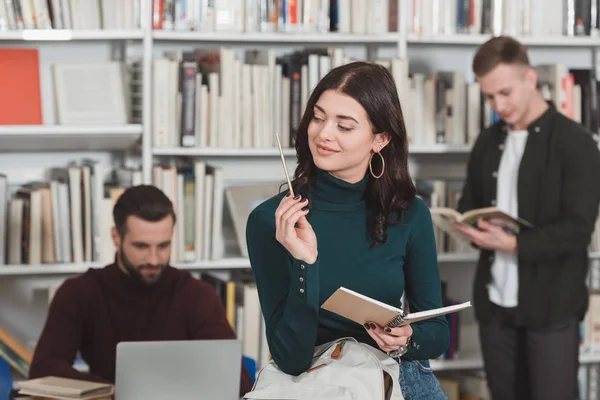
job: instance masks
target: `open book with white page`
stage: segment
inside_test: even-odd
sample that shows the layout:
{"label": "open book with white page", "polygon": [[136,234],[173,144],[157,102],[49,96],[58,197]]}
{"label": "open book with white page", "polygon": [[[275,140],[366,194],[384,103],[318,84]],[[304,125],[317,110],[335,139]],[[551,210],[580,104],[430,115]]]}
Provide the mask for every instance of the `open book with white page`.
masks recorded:
{"label": "open book with white page", "polygon": [[322,308],[342,316],[362,325],[368,322],[376,323],[382,327],[395,327],[416,322],[438,316],[460,311],[471,306],[470,301],[455,305],[423,311],[405,314],[403,310],[381,302],[346,288],[340,287],[323,303]]}

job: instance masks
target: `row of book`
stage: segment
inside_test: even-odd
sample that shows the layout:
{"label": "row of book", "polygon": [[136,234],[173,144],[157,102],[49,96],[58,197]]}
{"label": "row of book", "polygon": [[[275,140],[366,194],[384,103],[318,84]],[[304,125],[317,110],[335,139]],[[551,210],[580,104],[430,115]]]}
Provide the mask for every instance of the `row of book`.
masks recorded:
{"label": "row of book", "polygon": [[223,172],[221,168],[208,165],[203,161],[195,161],[190,165],[177,166],[169,165],[154,165],[153,170],[153,183],[163,191],[172,202],[178,221],[173,236],[171,251],[171,262],[182,261],[215,260],[225,257],[225,244],[223,232],[224,192]]}
{"label": "row of book", "polygon": [[[47,170],[46,179],[16,186],[10,186],[6,176],[0,173],[0,265],[32,265],[66,263],[111,263],[114,259],[114,247],[110,232],[113,226],[112,209],[125,188],[143,183],[141,171],[124,167],[110,168],[90,158]],[[279,181],[225,186],[222,168],[197,160],[183,161],[177,165],[156,164],[153,168],[153,179],[155,186],[161,189],[172,202],[177,218],[172,244],[171,263],[217,260],[227,257],[247,257],[245,234],[246,220],[253,207],[277,193],[280,187]]]}
{"label": "row of book", "polygon": [[10,367],[22,376],[27,377],[33,357],[33,353],[32,349],[21,341],[14,335],[10,333],[2,326],[0,326],[0,358],[6,361]]}
{"label": "row of book", "polygon": [[[153,90],[153,144],[155,148],[179,147],[258,148],[275,146],[275,133],[280,135],[284,147],[293,147],[295,130],[302,116],[308,96],[321,79],[332,69],[355,60],[345,54],[342,48],[309,48],[278,56],[273,49],[247,50],[238,58],[233,48],[219,47],[169,52],[154,61]],[[499,119],[484,99],[477,82],[467,82],[463,71],[446,70],[429,73],[409,71],[410,59],[391,58],[373,60],[389,69],[395,81],[411,144],[420,145],[446,144],[453,145],[473,144],[480,131]],[[552,101],[566,115],[597,132],[597,118],[593,100],[597,95],[597,86],[592,69],[569,69],[563,64],[536,65],[540,89],[546,98]]]}
{"label": "row of book", "polygon": [[[42,98],[41,76],[39,50],[34,48],[1,48],[0,53],[0,81],[5,101],[0,101],[0,125],[37,125],[54,123],[64,125],[84,125],[88,124],[123,125],[133,120],[135,114],[139,117],[141,98],[141,82],[138,64],[127,65],[121,62],[79,63],[53,63],[50,68],[51,74],[52,99]],[[52,115],[44,115],[42,103],[50,99]]]}
{"label": "row of book", "polygon": [[141,183],[141,173],[123,168],[107,171],[101,163],[88,159],[70,163],[66,166],[53,168],[47,171],[47,179],[28,183],[15,188],[11,187],[5,175],[0,175],[0,264],[35,264],[110,262],[114,259],[114,246],[111,240],[112,208],[116,200],[125,187]]}
{"label": "row of book", "polygon": [[[142,1],[152,1],[152,25],[155,30],[218,32],[286,32],[291,33],[314,32],[333,32],[363,34],[378,34],[398,31],[398,10],[401,0],[215,0],[210,2],[199,0],[134,0],[123,2],[112,0],[90,0],[83,3],[72,0],[7,0],[0,3],[0,31],[31,29],[138,29],[142,27]],[[423,0],[419,1],[406,1],[406,15],[399,16],[407,19],[407,32],[419,35],[439,35],[461,33],[478,33],[542,36],[597,36],[600,30],[597,0]]]}
{"label": "row of book", "polygon": [[284,147],[293,147],[293,133],[300,120],[309,93],[329,70],[347,61],[341,49],[303,50],[277,57],[273,49],[245,50],[243,59],[237,59],[234,49],[227,47],[215,48],[201,48],[190,51],[166,53],[163,58],[154,60],[153,91],[153,147],[180,147],[261,148],[275,146],[275,133],[280,135]]}
{"label": "row of book", "polygon": [[154,30],[177,31],[225,32],[275,32],[298,33],[316,33],[335,32],[361,34],[378,34],[397,31],[398,0],[216,0],[209,2],[198,0],[153,0],[153,26]]}
{"label": "row of book", "polygon": [[571,36],[597,36],[600,32],[600,21],[598,17],[598,0],[420,0],[407,2],[408,12],[408,33],[425,36],[457,34],[500,34],[541,37]]}
{"label": "row of book", "polygon": [[67,29],[82,30],[119,29],[141,29],[141,0],[120,1],[114,0],[88,0],[84,1],[72,0],[2,0],[0,4],[0,31],[13,31],[27,29]]}
{"label": "row of book", "polygon": [[[141,171],[124,168],[108,169],[100,163],[87,159],[77,162],[71,162],[67,166],[49,169],[46,180],[33,182],[10,189],[6,177],[0,174],[0,264],[42,264],[95,262],[112,263],[115,250],[111,239],[112,209],[124,188],[141,183]],[[282,187],[281,182],[232,183],[224,181],[223,168],[198,159],[181,161],[175,164],[156,164],[153,168],[153,182],[172,201],[177,218],[171,249],[171,263],[211,261],[232,257],[247,257],[245,230],[248,215],[256,205],[278,193]],[[417,193],[431,209],[445,207],[456,209],[462,188],[462,180],[430,180],[416,179]],[[477,251],[459,235],[454,235],[434,217],[434,231],[438,254],[456,253],[472,253]],[[600,251],[600,216],[589,244],[589,252]]]}
{"label": "row of book", "polygon": [[[399,6],[402,0],[219,0],[209,3],[198,0],[153,0],[153,29],[161,30],[216,32],[284,32],[291,33],[314,32],[333,32],[363,34],[374,34],[398,31]],[[421,0],[406,2],[405,14],[399,16],[407,20],[407,32],[418,35],[477,34],[502,34],[543,37],[554,36],[597,36],[600,31],[597,0]]]}
{"label": "row of book", "polygon": [[[153,147],[179,147],[261,148],[274,146],[275,133],[279,134],[285,147],[292,147],[294,134],[310,92],[331,69],[352,61],[341,48],[309,48],[276,57],[274,49],[246,50],[240,60],[232,48],[221,47],[168,52],[153,62]],[[53,120],[62,125],[81,125],[98,123],[110,125],[141,121],[143,96],[139,61],[127,64],[118,62],[72,64],[60,63],[52,65],[55,116],[43,115],[38,49],[0,49],[0,56],[10,61],[0,64],[0,82],[10,100],[0,110],[0,125],[37,125]],[[427,74],[409,70],[410,59],[390,58],[373,61],[388,68],[394,78],[403,109],[411,144],[426,145],[441,143],[457,145],[472,144],[480,130],[496,120],[494,113],[483,99],[477,82],[467,83],[464,72],[448,70]],[[547,98],[553,101],[565,114],[596,132],[598,119],[595,110],[597,86],[592,69],[569,69],[563,64],[537,65],[540,86]],[[91,72],[97,79],[87,79]]]}
{"label": "row of book", "polygon": [[220,298],[225,309],[227,318],[237,337],[242,343],[242,351],[243,355],[255,361],[258,369],[267,363],[271,358],[266,337],[265,325],[259,301],[258,292],[250,271],[238,271],[238,273],[228,277],[209,272],[203,272],[198,278],[208,283],[215,289]]}

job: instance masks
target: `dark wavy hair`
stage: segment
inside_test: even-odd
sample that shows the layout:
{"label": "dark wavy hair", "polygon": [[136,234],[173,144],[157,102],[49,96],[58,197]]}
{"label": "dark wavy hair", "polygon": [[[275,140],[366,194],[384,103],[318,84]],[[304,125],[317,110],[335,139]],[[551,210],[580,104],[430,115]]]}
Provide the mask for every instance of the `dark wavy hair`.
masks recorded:
{"label": "dark wavy hair", "polygon": [[[387,241],[387,228],[389,224],[396,224],[400,222],[404,211],[408,208],[415,197],[416,190],[408,170],[408,143],[406,129],[395,82],[389,71],[381,65],[365,62],[352,62],[333,69],[319,82],[311,94],[295,135],[295,147],[297,155],[297,164],[292,185],[297,191],[310,199],[310,188],[317,171],[308,143],[308,127],[314,116],[314,107],[323,92],[327,90],[334,90],[349,96],[356,100],[366,111],[374,134],[386,132],[390,137],[390,142],[380,151],[385,160],[385,170],[381,179],[369,179],[366,191],[366,203],[371,214],[372,226],[370,236],[376,246]],[[374,173],[378,175],[382,167],[379,156],[374,156],[372,164]]]}

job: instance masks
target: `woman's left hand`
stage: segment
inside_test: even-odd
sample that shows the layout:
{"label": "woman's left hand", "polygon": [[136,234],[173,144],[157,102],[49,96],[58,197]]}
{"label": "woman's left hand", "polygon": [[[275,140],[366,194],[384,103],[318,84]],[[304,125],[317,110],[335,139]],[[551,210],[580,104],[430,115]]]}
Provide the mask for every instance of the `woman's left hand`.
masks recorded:
{"label": "woman's left hand", "polygon": [[368,333],[375,341],[382,351],[387,352],[396,350],[402,347],[406,347],[409,339],[413,335],[413,330],[409,324],[394,328],[384,328],[374,323],[366,323],[364,326]]}

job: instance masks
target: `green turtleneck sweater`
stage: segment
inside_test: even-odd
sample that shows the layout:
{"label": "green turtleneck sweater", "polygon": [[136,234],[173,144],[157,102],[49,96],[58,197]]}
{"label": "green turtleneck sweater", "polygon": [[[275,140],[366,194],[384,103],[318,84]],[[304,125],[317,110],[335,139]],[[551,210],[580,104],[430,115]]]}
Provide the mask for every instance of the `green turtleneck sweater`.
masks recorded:
{"label": "green turtleneck sweater", "polygon": [[[342,286],[396,307],[401,307],[400,300],[404,290],[412,313],[442,306],[441,289],[431,215],[427,207],[420,198],[416,198],[404,213],[401,223],[388,227],[386,243],[372,248],[368,235],[371,228],[367,221],[367,211],[364,196],[369,174],[360,182],[352,184],[336,178],[324,171],[319,171],[311,189],[311,211],[307,219],[316,233],[318,245],[318,259],[313,265],[296,259],[275,239],[275,211],[285,193],[280,194],[260,204],[250,214],[247,225],[247,241],[250,260],[266,325],[266,334],[271,355],[281,370],[288,374],[297,375],[305,371],[310,365],[315,346],[347,335],[378,348],[363,326],[320,308],[321,304],[337,289]],[[449,331],[445,317],[438,317],[412,324],[413,334],[412,345],[403,358],[422,359],[438,358],[449,345]]]}

